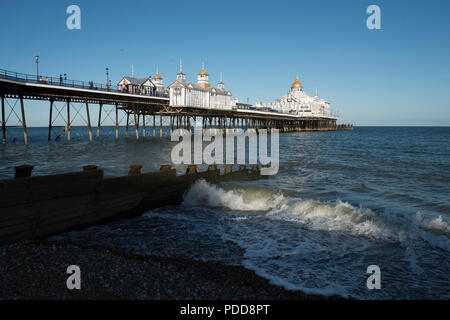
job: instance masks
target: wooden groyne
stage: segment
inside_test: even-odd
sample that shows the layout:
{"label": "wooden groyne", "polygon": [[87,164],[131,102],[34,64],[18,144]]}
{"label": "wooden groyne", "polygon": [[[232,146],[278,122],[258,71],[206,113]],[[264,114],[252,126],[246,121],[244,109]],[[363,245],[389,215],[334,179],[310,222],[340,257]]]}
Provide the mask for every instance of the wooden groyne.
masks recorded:
{"label": "wooden groyne", "polygon": [[16,167],[16,178],[9,180],[0,181],[0,244],[10,243],[23,240],[31,240],[67,231],[123,218],[135,216],[147,210],[168,205],[177,205],[181,202],[185,191],[196,181],[202,178],[209,182],[214,183],[237,180],[251,180],[261,178],[260,169],[254,165],[251,170],[244,166],[240,166],[239,170],[233,172],[231,166],[226,166],[222,175],[216,165],[210,165],[206,172],[197,172],[197,167],[193,165],[188,167],[185,175],[177,176],[176,171],[168,165],[161,166],[160,172],[140,173],[141,166],[131,166],[128,176],[104,179],[103,170],[93,166],[85,166],[83,171],[79,172],[35,177],[30,177],[32,166],[24,166]]}

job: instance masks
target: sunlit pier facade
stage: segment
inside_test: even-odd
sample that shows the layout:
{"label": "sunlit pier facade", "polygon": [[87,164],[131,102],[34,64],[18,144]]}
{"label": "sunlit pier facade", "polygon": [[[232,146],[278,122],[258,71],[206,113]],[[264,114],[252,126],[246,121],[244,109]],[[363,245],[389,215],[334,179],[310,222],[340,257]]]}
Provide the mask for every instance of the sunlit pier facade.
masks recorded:
{"label": "sunlit pier facade", "polygon": [[313,98],[310,96],[303,90],[303,86],[297,75],[295,81],[292,83],[290,91],[284,96],[271,103],[262,103],[258,102],[255,106],[257,110],[266,110],[274,112],[286,113],[295,115],[304,116],[312,115],[317,116],[323,116],[325,117],[332,116],[329,102],[321,98],[319,98],[317,90]]}
{"label": "sunlit pier facade", "polygon": [[225,89],[224,83],[221,78],[216,88],[209,83],[209,76],[203,65],[197,76],[197,83],[186,82],[186,76],[182,71],[182,66],[180,62],[180,70],[177,74],[176,79],[169,87],[170,105],[176,107],[189,107],[211,109],[231,110],[236,106],[237,100],[231,100],[232,95],[230,91]]}

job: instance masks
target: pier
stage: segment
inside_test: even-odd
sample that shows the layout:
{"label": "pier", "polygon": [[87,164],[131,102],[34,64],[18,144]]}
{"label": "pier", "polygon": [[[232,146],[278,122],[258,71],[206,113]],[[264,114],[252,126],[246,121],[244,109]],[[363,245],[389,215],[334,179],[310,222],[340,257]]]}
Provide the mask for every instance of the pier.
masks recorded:
{"label": "pier", "polygon": [[[328,115],[316,115],[306,112],[293,114],[256,110],[247,104],[237,103],[233,109],[224,109],[219,107],[209,108],[194,106],[180,106],[172,103],[167,95],[135,93],[123,92],[108,85],[79,81],[25,74],[0,69],[0,84],[2,136],[2,143],[6,143],[8,123],[16,118],[19,126],[23,128],[24,143],[28,145],[27,123],[25,103],[31,100],[49,101],[48,140],[53,140],[52,130],[57,119],[62,120],[65,125],[65,135],[67,140],[71,141],[71,132],[75,118],[82,119],[83,125],[88,131],[90,140],[99,136],[103,126],[109,121],[108,126],[115,126],[115,138],[119,140],[119,127],[125,127],[127,137],[130,133],[138,139],[147,135],[160,136],[171,134],[174,129],[183,128],[191,131],[195,123],[201,122],[203,128],[230,129],[236,128],[249,129],[277,129],[281,132],[306,131],[322,131],[354,128],[350,125],[338,127],[336,123],[337,117]],[[91,119],[90,112],[94,108],[98,108],[98,119]],[[96,124],[96,132],[92,129]]]}

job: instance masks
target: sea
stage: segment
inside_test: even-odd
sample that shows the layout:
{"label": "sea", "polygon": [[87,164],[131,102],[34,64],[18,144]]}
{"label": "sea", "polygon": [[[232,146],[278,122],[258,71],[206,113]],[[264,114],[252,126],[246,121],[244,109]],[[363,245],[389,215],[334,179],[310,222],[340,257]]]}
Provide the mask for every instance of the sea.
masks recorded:
{"label": "sea", "polygon": [[[312,294],[337,295],[362,299],[450,299],[450,127],[356,127],[351,131],[281,133],[279,137],[280,165],[278,174],[257,181],[231,182],[214,186],[201,179],[187,191],[181,204],[149,211],[137,217],[60,235],[55,238],[134,250],[140,255],[180,257],[246,267],[277,286]],[[105,177],[126,175],[131,164],[143,164],[143,172],[158,171],[161,164],[171,164],[171,151],[175,143],[166,136],[135,139],[133,129],[125,139],[122,127],[119,140],[114,140],[114,127],[104,127],[99,137],[90,142],[85,128],[73,128],[71,142],[61,130],[53,134],[52,142],[47,140],[48,128],[28,128],[29,146],[24,146],[21,128],[8,128],[8,143],[0,146],[0,179],[12,179],[15,165],[34,164],[33,176],[80,171],[84,165],[93,164],[104,169]],[[367,282],[371,275],[369,265],[379,267],[380,289],[369,289]],[[177,172],[182,175],[186,166],[177,166]]]}

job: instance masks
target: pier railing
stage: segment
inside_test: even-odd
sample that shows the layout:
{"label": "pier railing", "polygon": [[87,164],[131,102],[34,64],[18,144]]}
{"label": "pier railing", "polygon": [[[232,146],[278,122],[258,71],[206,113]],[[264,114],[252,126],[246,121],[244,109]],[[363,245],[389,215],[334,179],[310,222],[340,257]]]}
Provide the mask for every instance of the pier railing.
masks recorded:
{"label": "pier railing", "polygon": [[83,81],[68,79],[64,77],[51,77],[39,75],[34,75],[21,73],[0,69],[0,79],[4,79],[26,83],[33,83],[47,85],[66,87],[85,89],[97,90],[102,91],[124,93],[136,95],[140,95],[160,97],[169,97],[167,96],[156,93],[150,94],[146,94],[143,92],[139,93],[135,93],[126,91],[122,91],[109,85],[100,83],[96,83],[92,81]]}

